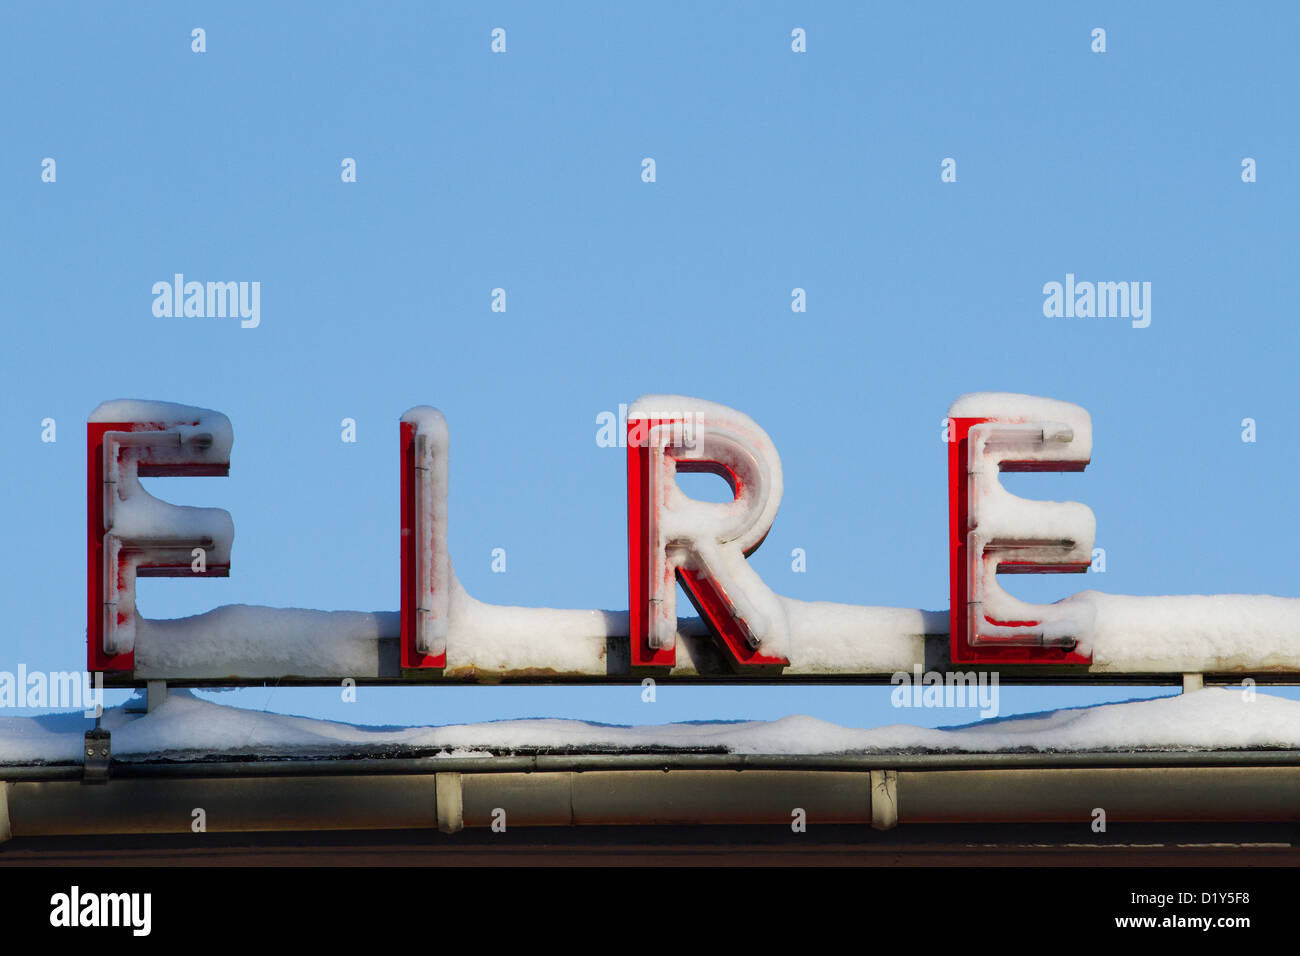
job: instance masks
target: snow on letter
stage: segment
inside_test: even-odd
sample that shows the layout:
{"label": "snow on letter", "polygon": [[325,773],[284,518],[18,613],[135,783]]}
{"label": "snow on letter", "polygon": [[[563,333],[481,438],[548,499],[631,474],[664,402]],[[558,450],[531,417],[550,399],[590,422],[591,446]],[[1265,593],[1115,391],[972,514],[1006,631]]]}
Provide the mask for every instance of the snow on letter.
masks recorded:
{"label": "snow on letter", "polygon": [[1012,597],[997,583],[996,573],[1085,572],[1091,563],[1096,521],[1091,509],[1079,503],[1029,500],[1008,493],[998,478],[1000,471],[1080,471],[1090,462],[1092,441],[1090,416],[1078,405],[1023,395],[981,393],[960,397],[948,411],[955,427],[950,453],[952,616],[952,652],[954,661],[1054,661],[1058,663],[1087,663],[1092,637],[1092,609],[1089,603],[1066,601],[1051,605],[1033,605]]}
{"label": "snow on letter", "polygon": [[[89,592],[89,670],[131,669],[136,626],[135,585],[136,576],[228,576],[234,530],[230,514],[222,509],[177,506],[154,497],[141,486],[139,477],[160,476],[228,475],[233,433],[229,420],[218,412],[169,403],[120,400],[103,403],[91,413],[88,424],[89,481],[88,500]],[[195,549],[203,549],[203,568],[196,572],[191,558]]]}
{"label": "snow on letter", "polygon": [[447,499],[449,476],[449,430],[443,414],[430,406],[415,406],[402,415],[400,427],[402,455],[402,564],[401,643],[403,667],[444,667],[445,663],[449,617],[450,565],[447,549]]}
{"label": "snow on letter", "polygon": [[[788,663],[789,627],[784,606],[745,559],[765,538],[780,505],[783,475],[777,450],[766,433],[746,415],[716,403],[678,396],[645,396],[633,404],[628,413],[628,502],[632,666],[673,666],[677,628],[676,584],[679,580],[713,633],[729,651],[732,664],[780,667]],[[725,478],[734,493],[731,502],[707,502],[687,497],[676,482],[677,473],[706,472]]]}

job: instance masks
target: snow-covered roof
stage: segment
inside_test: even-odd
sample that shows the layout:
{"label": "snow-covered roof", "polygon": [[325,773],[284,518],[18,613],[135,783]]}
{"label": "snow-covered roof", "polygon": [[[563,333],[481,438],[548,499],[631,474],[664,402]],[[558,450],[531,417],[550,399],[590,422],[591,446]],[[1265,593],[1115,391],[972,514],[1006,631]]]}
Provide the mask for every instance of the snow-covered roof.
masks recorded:
{"label": "snow-covered roof", "polygon": [[[106,711],[101,724],[111,731],[114,760],[132,760],[231,757],[310,757],[431,751],[453,756],[531,751],[721,751],[726,753],[780,755],[920,752],[959,753],[1300,749],[1300,701],[1226,688],[1209,688],[1191,694],[988,720],[959,727],[931,729],[899,724],[868,729],[848,728],[800,714],[773,721],[699,723],[628,727],[561,719],[535,719],[427,727],[376,728],[241,709],[204,700],[187,691],[174,691],[150,714],[128,714],[122,707]],[[88,721],[74,714],[42,717],[0,717],[0,765],[79,762]]]}

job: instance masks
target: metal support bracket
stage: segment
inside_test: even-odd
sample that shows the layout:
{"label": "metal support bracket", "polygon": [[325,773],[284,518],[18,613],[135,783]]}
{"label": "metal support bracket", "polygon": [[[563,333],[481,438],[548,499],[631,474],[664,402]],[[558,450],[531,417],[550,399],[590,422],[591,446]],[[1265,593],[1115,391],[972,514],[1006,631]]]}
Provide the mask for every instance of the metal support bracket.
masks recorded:
{"label": "metal support bracket", "polygon": [[110,770],[111,750],[111,736],[108,730],[98,728],[86,731],[85,738],[83,772],[83,784],[102,784],[108,782]]}
{"label": "metal support bracket", "polygon": [[147,707],[146,713],[151,713],[165,701],[167,696],[167,682],[164,680],[148,680],[146,685]]}

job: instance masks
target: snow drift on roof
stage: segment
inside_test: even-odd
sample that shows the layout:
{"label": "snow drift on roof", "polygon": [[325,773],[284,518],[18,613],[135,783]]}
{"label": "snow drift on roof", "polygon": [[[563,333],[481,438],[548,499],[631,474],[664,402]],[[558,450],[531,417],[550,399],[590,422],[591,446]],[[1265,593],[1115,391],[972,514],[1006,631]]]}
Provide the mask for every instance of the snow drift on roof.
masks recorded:
{"label": "snow drift on roof", "polygon": [[[399,753],[403,751],[440,752],[453,755],[545,751],[720,751],[742,754],[816,754],[898,752],[961,752],[968,753],[1269,749],[1300,749],[1300,702],[1257,693],[1249,700],[1240,689],[1210,688],[1191,694],[988,720],[955,728],[927,729],[899,724],[869,729],[848,728],[800,714],[773,721],[697,723],[630,727],[563,719],[515,720],[439,727],[375,728],[247,710],[214,703],[176,690],[150,715],[134,715],[117,708],[106,712],[102,724],[112,732],[114,759],[125,760],[237,757],[308,757]],[[36,718],[0,718],[0,764],[74,763],[80,760],[82,737],[90,722],[70,714]]]}

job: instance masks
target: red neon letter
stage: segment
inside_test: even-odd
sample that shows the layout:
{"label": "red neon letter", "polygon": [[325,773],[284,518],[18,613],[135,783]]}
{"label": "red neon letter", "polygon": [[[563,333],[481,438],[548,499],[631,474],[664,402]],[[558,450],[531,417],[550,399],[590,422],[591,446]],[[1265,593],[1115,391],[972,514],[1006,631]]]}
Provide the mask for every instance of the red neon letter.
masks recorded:
{"label": "red neon letter", "polygon": [[449,607],[450,562],[446,551],[449,430],[442,412],[427,406],[416,406],[402,415],[400,426],[401,464],[401,663],[404,668],[445,668]]}
{"label": "red neon letter", "polygon": [[[787,665],[789,629],[783,604],[744,559],[758,547],[770,529],[781,499],[782,477],[779,457],[768,435],[744,414],[711,402],[672,396],[647,396],[634,403],[628,413],[627,449],[628,457],[629,596],[632,667],[675,665],[676,585],[678,579],[715,636],[723,643],[735,665],[779,667]],[[708,472],[726,479],[735,498],[723,504],[687,498],[676,482],[678,472]]]}
{"label": "red neon letter", "polygon": [[958,398],[949,411],[950,587],[951,658],[954,663],[1089,663],[1092,625],[1090,607],[1066,601],[1051,605],[1032,605],[1010,596],[997,582],[996,573],[1085,572],[1090,564],[1096,521],[1090,509],[1079,503],[1026,500],[1004,490],[997,473],[1023,471],[1082,471],[1091,460],[1091,419],[1083,408],[1068,403],[1022,395],[981,393]]}
{"label": "red neon letter", "polygon": [[88,670],[133,670],[136,626],[135,585],[136,576],[190,576],[223,577],[229,574],[233,527],[231,516],[223,509],[177,506],[153,497],[140,485],[139,477],[162,476],[228,475],[233,434],[229,420],[218,412],[167,403],[122,400],[103,403],[89,416],[87,433],[88,593]]}

